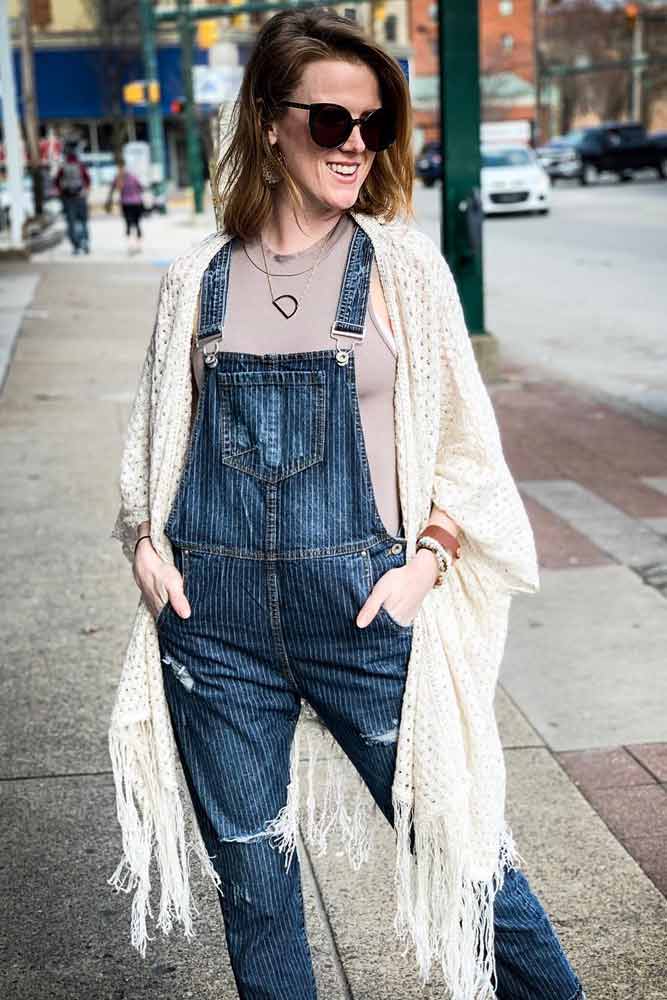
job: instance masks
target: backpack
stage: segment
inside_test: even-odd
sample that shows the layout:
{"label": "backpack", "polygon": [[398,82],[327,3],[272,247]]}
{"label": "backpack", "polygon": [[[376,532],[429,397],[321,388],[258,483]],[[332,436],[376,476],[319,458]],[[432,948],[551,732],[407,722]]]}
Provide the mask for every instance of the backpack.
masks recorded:
{"label": "backpack", "polygon": [[61,182],[61,189],[64,194],[69,195],[76,195],[80,193],[83,187],[83,184],[79,162],[75,160],[65,162],[62,167]]}

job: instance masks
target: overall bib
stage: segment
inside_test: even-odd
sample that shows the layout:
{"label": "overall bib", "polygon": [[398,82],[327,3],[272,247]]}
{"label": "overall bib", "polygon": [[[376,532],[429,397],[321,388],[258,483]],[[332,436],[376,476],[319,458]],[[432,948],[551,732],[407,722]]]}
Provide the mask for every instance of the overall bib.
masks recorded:
{"label": "overall bib", "polygon": [[[215,255],[203,277],[198,338],[204,351],[205,371],[182,477],[165,528],[192,612],[188,619],[179,618],[168,601],[156,619],[166,695],[178,750],[202,836],[222,884],[221,904],[231,965],[241,1000],[316,1000],[316,987],[306,932],[297,853],[286,871],[283,857],[266,836],[265,827],[286,804],[292,738],[304,697],[354,764],[389,823],[393,818],[391,794],[402,699],[414,627],[398,621],[382,606],[369,626],[359,629],[354,620],[376,582],[385,572],[406,562],[405,537],[388,533],[378,513],[364,441],[355,378],[354,344],[363,343],[373,248],[362,228],[354,226],[331,337],[347,345],[307,352],[259,354],[221,351],[229,283],[231,240]],[[504,914],[499,892],[500,929],[507,923],[508,989],[502,1000],[572,1000],[578,985],[552,932],[547,934],[548,919],[518,871],[506,879]],[[547,990],[534,965],[542,953],[558,992]],[[516,992],[529,967],[531,988]],[[516,937],[517,920],[525,935]]]}

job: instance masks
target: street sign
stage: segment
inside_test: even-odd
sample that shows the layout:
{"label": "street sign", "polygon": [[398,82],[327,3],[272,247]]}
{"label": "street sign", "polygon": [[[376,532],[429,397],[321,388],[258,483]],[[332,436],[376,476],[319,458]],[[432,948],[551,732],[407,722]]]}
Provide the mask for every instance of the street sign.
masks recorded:
{"label": "street sign", "polygon": [[226,101],[232,101],[236,98],[242,81],[243,67],[237,66],[224,66],[194,65],[193,70],[193,84],[194,100],[196,104],[213,105],[217,106]]}

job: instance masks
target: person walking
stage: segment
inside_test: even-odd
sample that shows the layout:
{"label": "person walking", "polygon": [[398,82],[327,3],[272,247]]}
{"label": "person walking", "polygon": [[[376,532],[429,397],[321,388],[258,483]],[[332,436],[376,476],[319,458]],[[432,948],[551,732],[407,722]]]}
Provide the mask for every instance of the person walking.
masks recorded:
{"label": "person walking", "polygon": [[[142,246],[142,234],[140,221],[144,211],[143,198],[143,186],[137,177],[127,169],[123,158],[117,158],[117,172],[110,187],[105,207],[109,213],[112,207],[114,191],[118,191],[121,207],[126,229],[127,251],[130,255],[141,252]],[[133,242],[132,233],[133,228],[137,238]]]}
{"label": "person walking", "polygon": [[90,241],[88,223],[88,206],[87,197],[91,183],[89,172],[79,158],[76,140],[66,140],[64,147],[64,161],[57,172],[54,182],[60,196],[67,225],[67,230],[73,254],[78,254],[82,249],[87,255],[90,251]]}
{"label": "person walking", "polygon": [[[372,851],[373,802],[396,834],[396,928],[414,947],[418,974],[425,981],[436,961],[455,1000],[583,1000],[583,988],[540,901],[530,887],[504,813],[505,770],[492,704],[512,594],[539,587],[534,539],[523,503],[504,459],[495,416],[475,360],[452,275],[434,243],[413,224],[410,93],[399,65],[355,23],[323,9],[278,12],[258,31],[213,180],[220,212],[220,230],[172,262],[161,282],[156,318],[131,410],[120,470],[121,502],[111,534],[120,541],[141,592],[108,731],[124,853],[109,883],[133,893],[131,943],[145,956],[153,856],[160,876],[158,927],[167,934],[178,921],[189,938],[194,932],[189,857],[194,850],[218,891],[231,966],[241,1000],[316,1000],[316,987],[304,916],[296,831],[324,851],[336,828],[356,869]],[[327,779],[316,787],[310,754],[306,818],[301,811],[299,748],[303,733],[318,748],[335,742],[345,755],[327,753]],[[360,778],[352,801],[342,791],[347,757]]]}

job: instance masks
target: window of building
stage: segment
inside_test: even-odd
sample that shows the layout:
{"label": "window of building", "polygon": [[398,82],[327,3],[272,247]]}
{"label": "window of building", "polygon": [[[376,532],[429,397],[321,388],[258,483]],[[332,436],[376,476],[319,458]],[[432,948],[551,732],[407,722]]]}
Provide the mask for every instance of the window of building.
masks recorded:
{"label": "window of building", "polygon": [[511,52],[514,48],[514,37],[510,34],[505,33],[501,37],[501,46],[504,52]]}
{"label": "window of building", "polygon": [[356,21],[356,8],[345,8],[344,13],[344,17],[352,21]]}
{"label": "window of building", "polygon": [[499,11],[502,16],[508,16],[512,14],[514,5],[512,0],[500,0],[499,5]]}
{"label": "window of building", "polygon": [[397,38],[397,32],[398,20],[396,15],[388,15],[385,19],[385,40],[388,42],[396,42]]}

